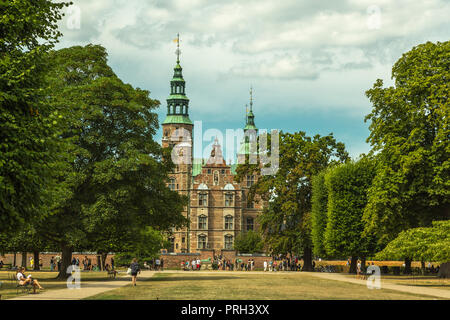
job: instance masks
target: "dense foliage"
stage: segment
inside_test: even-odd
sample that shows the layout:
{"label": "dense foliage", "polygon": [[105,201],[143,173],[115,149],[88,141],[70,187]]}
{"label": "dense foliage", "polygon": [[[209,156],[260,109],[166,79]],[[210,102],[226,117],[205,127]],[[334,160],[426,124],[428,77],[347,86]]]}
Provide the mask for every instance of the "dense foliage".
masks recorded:
{"label": "dense foliage", "polygon": [[55,121],[52,115],[52,108],[45,99],[44,78],[48,65],[46,56],[61,34],[57,29],[57,21],[62,17],[61,10],[67,3],[56,3],[46,0],[16,0],[14,1],[0,1],[0,231],[10,231],[38,214],[37,210],[42,200],[42,188],[48,181],[49,170],[47,163],[51,161],[54,152],[52,139]]}
{"label": "dense foliage", "polygon": [[372,253],[375,248],[374,243],[374,237],[363,234],[365,225],[362,219],[364,209],[367,203],[367,191],[370,186],[375,174],[375,163],[371,160],[367,158],[363,158],[358,161],[346,163],[331,169],[325,174],[325,183],[328,195],[327,210],[327,224],[324,236],[324,244],[327,254],[334,257],[346,257],[350,256],[363,258]]}
{"label": "dense foliage", "polygon": [[262,253],[264,250],[264,245],[261,237],[259,233],[250,229],[248,232],[238,235],[235,240],[234,245],[234,249],[240,253],[251,253],[249,254],[258,253]]}
{"label": "dense foliage", "polygon": [[376,256],[377,259],[404,259],[404,257],[418,261],[423,261],[446,262],[450,261],[450,223],[449,219],[444,221],[435,221],[432,223],[432,227],[421,227],[411,229],[401,232],[399,236],[392,241],[380,252]]}
{"label": "dense foliage", "polygon": [[450,130],[449,124],[450,108],[448,100],[450,93],[450,41],[433,43],[429,42],[415,47],[403,55],[392,68],[392,78],[396,81],[394,86],[383,88],[383,80],[377,80],[372,89],[366,92],[373,105],[372,111],[365,119],[371,121],[369,141],[379,161],[378,172],[369,191],[369,199],[364,215],[367,232],[376,232],[383,245],[398,236],[401,231],[420,226],[429,226],[433,220],[449,219],[450,183],[450,146],[449,142]]}

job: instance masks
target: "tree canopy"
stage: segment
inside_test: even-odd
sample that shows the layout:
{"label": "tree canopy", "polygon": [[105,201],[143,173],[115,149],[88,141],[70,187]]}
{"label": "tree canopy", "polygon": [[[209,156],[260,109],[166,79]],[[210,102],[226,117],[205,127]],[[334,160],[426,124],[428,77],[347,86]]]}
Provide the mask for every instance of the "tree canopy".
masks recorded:
{"label": "tree canopy", "polygon": [[42,187],[47,183],[49,170],[47,163],[51,161],[54,152],[51,138],[54,132],[54,118],[52,118],[52,109],[45,98],[44,89],[44,78],[48,65],[46,57],[48,52],[54,45],[61,34],[57,29],[57,21],[62,18],[61,9],[69,3],[57,3],[47,0],[30,1],[26,0],[0,1],[0,231],[14,230],[23,222],[36,216],[42,199],[41,195]]}
{"label": "tree canopy", "polygon": [[401,232],[398,237],[392,241],[380,252],[376,256],[377,259],[402,259],[405,257],[419,261],[447,262],[450,261],[450,220],[443,221],[435,221],[432,223],[432,227],[422,227],[414,228]]}
{"label": "tree canopy", "polygon": [[[345,150],[344,144],[336,141],[332,134],[325,136],[316,135],[312,137],[307,136],[305,132],[287,133],[281,132],[279,144],[279,170],[273,175],[262,175],[251,189],[250,196],[259,195],[267,204],[264,208],[262,214],[258,217],[265,245],[273,253],[287,253],[304,254],[305,270],[311,269],[312,263],[311,216],[311,194],[312,188],[311,181],[312,177],[331,164],[343,162],[348,160],[348,154]],[[260,167],[253,164],[244,164],[237,167],[238,179],[254,172],[260,172]]]}
{"label": "tree canopy", "polygon": [[53,66],[47,78],[50,90],[49,95],[52,106],[62,117],[58,136],[60,151],[57,161],[51,164],[54,168],[53,178],[56,182],[51,190],[53,202],[45,209],[51,213],[37,225],[41,233],[48,240],[59,245],[63,252],[63,271],[68,256],[74,248],[86,248],[106,251],[115,250],[124,250],[123,245],[139,235],[144,227],[148,226],[160,231],[168,231],[171,227],[182,227],[187,221],[181,214],[186,199],[167,187],[168,174],[173,167],[168,150],[164,150],[153,138],[158,127],[157,114],[153,112],[160,103],[149,98],[149,92],[122,82],[107,64],[107,52],[102,46],[88,45],[84,47],[77,46],[52,52],[50,56]]}
{"label": "tree canopy", "polygon": [[385,244],[394,239],[401,231],[420,226],[429,226],[433,220],[449,219],[450,179],[450,147],[448,138],[450,134],[449,119],[450,106],[448,102],[450,91],[449,81],[450,75],[450,41],[433,43],[429,42],[417,46],[403,55],[392,68],[392,77],[395,82],[394,86],[383,88],[383,81],[378,79],[371,90],[365,92],[373,105],[372,112],[366,117],[366,121],[370,120],[370,135],[368,139],[373,148],[372,152],[377,155],[379,162],[377,174],[369,191],[368,203],[364,215],[367,232],[377,232],[381,243]]}
{"label": "tree canopy", "polygon": [[247,233],[242,233],[236,237],[234,244],[234,249],[241,253],[262,253],[264,248],[264,244],[262,241],[261,235],[257,232],[250,229]]}
{"label": "tree canopy", "polygon": [[375,249],[373,237],[369,236],[363,234],[364,228],[364,222],[362,219],[364,209],[367,203],[367,191],[370,186],[375,174],[375,163],[366,157],[359,160],[346,163],[335,167],[328,170],[325,176],[325,183],[328,195],[327,210],[327,224],[324,236],[324,244],[326,251],[329,256],[340,257],[365,257]]}

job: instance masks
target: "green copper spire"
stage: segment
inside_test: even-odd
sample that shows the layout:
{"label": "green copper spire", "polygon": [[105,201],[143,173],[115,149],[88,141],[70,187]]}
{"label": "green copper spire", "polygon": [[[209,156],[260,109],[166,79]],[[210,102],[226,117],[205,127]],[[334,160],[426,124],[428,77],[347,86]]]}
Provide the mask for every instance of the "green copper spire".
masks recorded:
{"label": "green copper spire", "polygon": [[163,124],[176,123],[192,124],[192,122],[189,118],[188,110],[189,106],[189,100],[185,94],[185,82],[183,78],[182,72],[182,68],[180,65],[180,43],[179,34],[177,34],[177,39],[175,40],[177,43],[177,51],[176,49],[177,60],[176,65],[174,69],[174,74],[172,79],[170,83],[171,87],[171,91],[170,95],[167,99],[167,116],[163,123]]}
{"label": "green copper spire", "polygon": [[[246,124],[244,128],[244,132],[249,134],[245,136],[245,137],[241,143],[238,153],[238,155],[248,155],[252,153],[251,142],[257,141],[257,134],[258,130],[255,124],[254,119],[255,117],[253,113],[253,90],[251,86],[250,91],[250,110],[248,110],[248,106],[246,104]],[[249,132],[249,130],[253,130]]]}
{"label": "green copper spire", "polygon": [[255,117],[252,110],[253,104],[253,90],[251,86],[250,91],[250,110],[251,111],[247,112],[246,119],[246,126],[244,127],[244,131],[251,130],[257,130],[257,128],[255,125],[254,119]]}

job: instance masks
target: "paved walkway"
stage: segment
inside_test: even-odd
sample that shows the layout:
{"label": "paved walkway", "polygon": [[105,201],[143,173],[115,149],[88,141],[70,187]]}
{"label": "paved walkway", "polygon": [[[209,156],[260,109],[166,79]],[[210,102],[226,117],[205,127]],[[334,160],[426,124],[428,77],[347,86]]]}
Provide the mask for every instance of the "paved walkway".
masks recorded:
{"label": "paved walkway", "polygon": [[[113,281],[87,281],[85,282],[81,281],[81,289],[67,289],[69,288],[62,289],[43,291],[38,294],[29,294],[10,299],[8,300],[79,300],[111,290],[127,285],[131,284],[131,276],[128,275],[118,277]],[[142,271],[138,276],[138,283],[140,279],[147,279],[153,276],[154,272],[152,271]]]}
{"label": "paved walkway", "polygon": [[[439,298],[450,299],[450,290],[442,289],[429,288],[417,286],[402,285],[390,283],[383,281],[382,275],[381,277],[381,289],[387,289],[420,295],[434,296]],[[354,277],[342,274],[331,273],[313,272],[307,272],[307,274],[321,278],[331,280],[342,281],[357,284],[363,285],[367,285],[367,281],[358,279]],[[373,290],[378,290],[376,289],[370,289]]]}

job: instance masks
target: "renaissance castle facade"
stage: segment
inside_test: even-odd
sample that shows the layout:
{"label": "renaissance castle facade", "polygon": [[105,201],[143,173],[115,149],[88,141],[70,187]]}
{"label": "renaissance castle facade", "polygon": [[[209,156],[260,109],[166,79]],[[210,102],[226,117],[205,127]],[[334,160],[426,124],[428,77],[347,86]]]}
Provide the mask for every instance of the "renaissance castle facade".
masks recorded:
{"label": "renaissance castle facade", "polygon": [[[221,146],[216,138],[209,159],[194,160],[192,156],[193,124],[189,117],[189,100],[186,95],[185,85],[180,64],[178,48],[177,53],[177,59],[173,77],[170,83],[170,95],[167,100],[167,115],[162,124],[163,131],[162,146],[176,148],[179,155],[183,160],[178,162],[174,171],[169,176],[169,188],[188,197],[188,205],[183,209],[183,214],[190,222],[189,226],[180,230],[174,230],[169,239],[171,245],[167,252],[184,253],[192,253],[204,250],[213,250],[217,252],[225,250],[233,250],[234,242],[237,236],[248,231],[257,229],[256,217],[262,212],[263,202],[259,197],[250,203],[247,199],[250,187],[257,181],[258,177],[253,175],[246,176],[241,183],[235,181],[236,170],[237,164],[227,164],[223,157]],[[250,109],[247,113],[244,132],[256,132],[253,110],[252,95],[250,101]],[[241,145],[237,158],[245,157],[249,150],[249,136],[256,139],[256,135],[247,135]]]}

